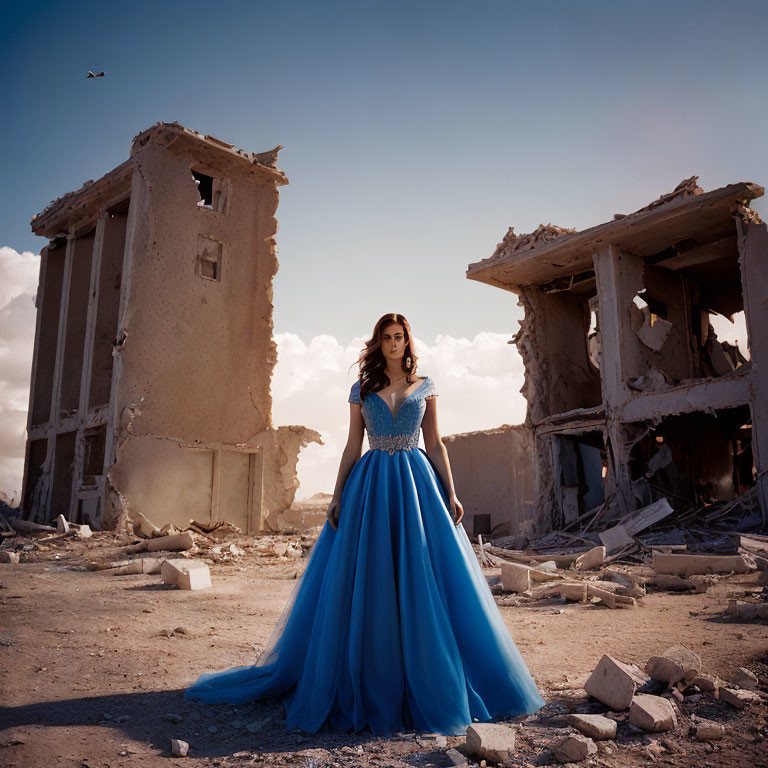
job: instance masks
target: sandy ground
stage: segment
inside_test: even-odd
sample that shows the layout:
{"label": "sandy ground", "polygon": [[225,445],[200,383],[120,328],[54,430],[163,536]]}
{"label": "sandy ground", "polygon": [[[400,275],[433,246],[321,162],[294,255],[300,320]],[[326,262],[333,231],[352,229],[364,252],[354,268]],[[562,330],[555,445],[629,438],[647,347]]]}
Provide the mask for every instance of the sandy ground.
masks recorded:
{"label": "sandy ground", "polygon": [[[259,555],[248,545],[258,540],[245,536],[236,540],[246,553],[239,561],[211,564],[213,588],[191,593],[164,586],[156,575],[109,576],[71,568],[100,553],[116,559],[120,551],[108,533],[29,554],[25,563],[0,566],[0,766],[107,768],[176,764],[180,766],[224,765],[347,766],[449,766],[445,751],[464,739],[449,736],[446,743],[424,734],[408,733],[385,739],[324,729],[316,735],[285,731],[280,700],[263,701],[243,706],[204,706],[183,700],[183,690],[202,672],[253,663],[271,632],[306,560]],[[724,618],[722,611],[729,596],[740,595],[750,588],[748,576],[726,578],[705,594],[650,593],[636,610],[610,610],[601,606],[555,603],[516,607],[500,596],[496,598],[506,623],[549,704],[538,715],[516,725],[519,766],[553,764],[547,745],[566,731],[562,713],[606,711],[579,689],[604,652],[643,667],[648,658],[679,642],[701,655],[704,670],[727,679],[741,665],[768,680],[768,624]],[[695,705],[685,705],[675,732],[650,735],[635,732],[620,715],[619,737],[582,765],[768,766],[768,707],[759,704],[740,712],[706,696]],[[698,743],[688,736],[691,713],[725,722],[728,732],[725,740]],[[171,757],[170,739],[181,738],[191,745],[187,758]]]}

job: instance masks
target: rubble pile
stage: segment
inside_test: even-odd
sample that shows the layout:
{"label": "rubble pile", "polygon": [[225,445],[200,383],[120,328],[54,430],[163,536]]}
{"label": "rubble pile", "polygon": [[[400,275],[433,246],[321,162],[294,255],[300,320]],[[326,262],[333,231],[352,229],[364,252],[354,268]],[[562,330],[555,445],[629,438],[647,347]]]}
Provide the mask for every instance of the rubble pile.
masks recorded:
{"label": "rubble pile", "polygon": [[159,527],[141,513],[135,514],[126,534],[112,531],[92,531],[88,525],[74,524],[59,514],[54,527],[24,520],[11,514],[0,512],[0,563],[13,565],[51,559],[58,561],[59,567],[113,576],[157,574],[162,583],[181,589],[191,590],[204,589],[212,586],[210,566],[232,565],[244,571],[246,567],[289,567],[291,578],[297,578],[316,538],[316,533],[285,532],[280,534],[244,535],[238,527],[225,521],[209,525],[191,519],[186,529],[182,530],[172,524]]}

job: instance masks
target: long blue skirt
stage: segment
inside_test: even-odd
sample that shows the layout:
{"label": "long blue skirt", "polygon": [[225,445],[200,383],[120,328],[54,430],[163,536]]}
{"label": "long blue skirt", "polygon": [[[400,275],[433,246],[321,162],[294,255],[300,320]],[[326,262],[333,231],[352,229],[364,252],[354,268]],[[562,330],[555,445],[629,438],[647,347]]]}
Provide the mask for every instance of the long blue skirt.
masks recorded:
{"label": "long blue skirt", "polygon": [[421,448],[390,453],[369,449],[353,467],[343,489],[338,530],[326,522],[312,548],[306,568],[293,591],[267,645],[255,664],[202,674],[185,692],[185,697],[208,703],[238,704],[282,695],[287,717],[285,727],[314,733],[326,722],[336,729],[357,731],[366,727],[381,736],[408,729],[461,736],[472,721],[485,721],[502,716],[533,713],[545,704],[501,617],[462,525],[454,525],[445,492],[427,455]]}

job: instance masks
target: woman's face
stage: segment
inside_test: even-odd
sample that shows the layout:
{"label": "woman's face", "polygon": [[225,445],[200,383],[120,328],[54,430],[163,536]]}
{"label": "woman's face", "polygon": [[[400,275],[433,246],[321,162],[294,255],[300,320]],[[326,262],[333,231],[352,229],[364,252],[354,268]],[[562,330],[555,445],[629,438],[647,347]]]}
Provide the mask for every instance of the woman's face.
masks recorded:
{"label": "woman's face", "polygon": [[402,325],[398,323],[390,323],[382,328],[381,349],[384,356],[388,361],[399,362],[402,358],[407,344],[404,329]]}

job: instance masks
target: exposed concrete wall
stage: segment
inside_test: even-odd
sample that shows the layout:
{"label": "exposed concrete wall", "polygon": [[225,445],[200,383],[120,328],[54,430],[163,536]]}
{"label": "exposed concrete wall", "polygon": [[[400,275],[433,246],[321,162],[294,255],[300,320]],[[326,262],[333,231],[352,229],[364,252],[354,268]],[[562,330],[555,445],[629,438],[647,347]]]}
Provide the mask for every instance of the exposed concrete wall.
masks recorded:
{"label": "exposed concrete wall", "polygon": [[[532,449],[530,431],[524,426],[504,425],[495,429],[449,435],[443,438],[448,452],[456,490],[465,512],[464,525],[470,534],[478,532],[483,523],[488,522],[487,531],[502,526],[502,535],[518,535],[521,541],[533,531],[536,516],[534,498]],[[478,516],[489,515],[489,521]]]}
{"label": "exposed concrete wall", "polygon": [[766,266],[768,260],[768,231],[764,223],[746,216],[737,220],[738,240],[745,308],[752,364],[751,386],[754,394],[751,403],[753,436],[752,445],[756,469],[758,474],[757,484],[764,521],[768,521],[768,273]]}
{"label": "exposed concrete wall", "polygon": [[156,523],[227,520],[251,532],[269,526],[291,504],[297,485],[295,473],[298,450],[309,442],[321,440],[318,433],[302,427],[272,427],[270,383],[276,358],[272,317],[272,282],[278,267],[276,249],[278,186],[288,182],[276,167],[277,149],[257,156],[171,123],[152,126],[134,139],[130,159],[100,179],[60,198],[32,220],[34,232],[49,236],[68,231],[66,253],[60,243],[48,249],[49,261],[34,361],[41,373],[36,388],[41,424],[31,424],[26,475],[35,487],[25,487],[26,514],[43,520],[51,511],[51,477],[55,478],[57,511],[96,525],[123,528],[131,514],[141,512]]}

